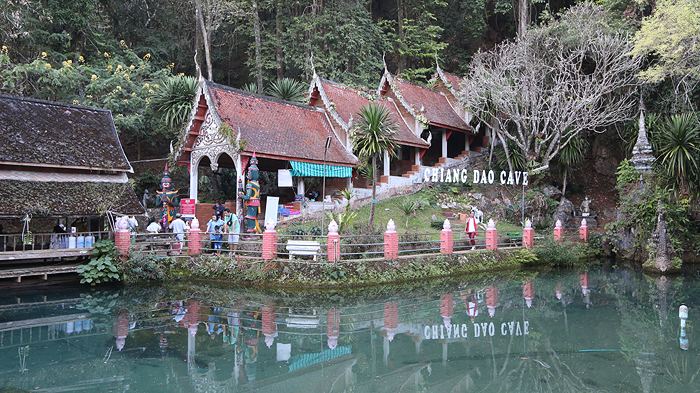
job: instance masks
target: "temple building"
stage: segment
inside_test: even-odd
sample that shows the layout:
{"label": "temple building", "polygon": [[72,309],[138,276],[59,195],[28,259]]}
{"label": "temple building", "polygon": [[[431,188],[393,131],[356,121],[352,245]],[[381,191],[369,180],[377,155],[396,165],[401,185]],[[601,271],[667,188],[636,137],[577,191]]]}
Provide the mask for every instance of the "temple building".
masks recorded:
{"label": "temple building", "polygon": [[204,168],[216,173],[226,168],[234,171],[240,190],[246,182],[246,171],[250,159],[255,153],[261,173],[288,170],[293,179],[293,187],[279,190],[280,203],[299,201],[311,187],[316,187],[320,198],[320,182],[325,162],[326,196],[346,188],[354,188],[358,199],[369,198],[371,183],[357,174],[358,159],[353,153],[351,131],[358,121],[358,111],[372,102],[385,107],[396,127],[395,141],[399,146],[396,156],[391,158],[387,152],[381,160],[378,194],[384,196],[414,187],[421,182],[422,167],[463,166],[471,152],[479,152],[488,142],[488,136],[479,134],[470,124],[471,116],[459,104],[455,94],[461,78],[443,72],[439,67],[434,79],[435,88],[425,88],[393,76],[386,69],[376,92],[354,88],[313,75],[308,91],[308,105],[302,105],[221,85],[202,79],[188,123],[174,152],[177,163],[188,166],[190,177],[190,198],[197,199],[200,173]]}
{"label": "temple building", "polygon": [[[144,210],[137,198],[127,178],[127,173],[133,173],[132,168],[123,151],[110,111],[101,109],[6,95],[0,95],[0,132],[3,138],[0,147],[0,233],[20,233],[23,227],[35,233],[48,232],[59,222],[63,223],[69,232],[71,226],[77,226],[78,232],[103,231],[105,225],[101,221],[105,214],[142,214]],[[21,245],[22,237],[4,237],[2,251],[27,248],[27,244]],[[48,239],[35,236],[32,247],[36,249],[49,248]]]}
{"label": "temple building", "polygon": [[[253,154],[258,158],[260,171],[275,171],[287,168],[298,181],[306,177],[322,177],[324,161],[330,188],[341,189],[350,186],[352,171],[359,161],[347,146],[348,138],[339,128],[333,127],[327,113],[321,109],[285,101],[262,95],[255,94],[202,80],[196,96],[196,103],[179,146],[174,153],[178,164],[187,165],[190,173],[190,198],[197,199],[197,189],[200,166],[209,166],[213,172],[221,168],[234,168],[241,185],[245,184],[244,173]],[[297,193],[304,195],[303,180],[297,187]],[[325,146],[329,137],[330,143],[326,151]]]}

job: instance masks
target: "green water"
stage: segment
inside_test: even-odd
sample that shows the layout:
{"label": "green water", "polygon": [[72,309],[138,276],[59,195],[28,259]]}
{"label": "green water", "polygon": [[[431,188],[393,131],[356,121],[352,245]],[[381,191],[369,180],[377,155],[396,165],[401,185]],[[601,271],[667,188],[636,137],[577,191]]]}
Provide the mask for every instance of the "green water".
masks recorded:
{"label": "green water", "polygon": [[[110,290],[85,288],[9,293],[0,295],[0,386],[39,392],[104,392],[115,391],[170,392],[534,392],[689,392],[700,391],[700,358],[692,329],[700,314],[700,283],[692,277],[656,278],[621,269],[605,271],[595,267],[585,271],[527,271],[464,277],[449,281],[420,282],[407,285],[356,290],[301,292],[187,283]],[[682,330],[679,306],[684,302],[691,310]]]}

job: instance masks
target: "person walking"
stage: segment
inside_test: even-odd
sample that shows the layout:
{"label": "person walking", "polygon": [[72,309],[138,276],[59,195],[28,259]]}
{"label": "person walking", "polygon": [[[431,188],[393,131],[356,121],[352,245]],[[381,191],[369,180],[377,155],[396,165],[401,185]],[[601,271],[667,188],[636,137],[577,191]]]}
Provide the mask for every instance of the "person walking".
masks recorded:
{"label": "person walking", "polygon": [[476,244],[475,240],[474,240],[477,234],[477,222],[474,211],[471,211],[470,215],[466,222],[465,231],[468,235],[472,246],[471,250],[476,250],[475,244]]}

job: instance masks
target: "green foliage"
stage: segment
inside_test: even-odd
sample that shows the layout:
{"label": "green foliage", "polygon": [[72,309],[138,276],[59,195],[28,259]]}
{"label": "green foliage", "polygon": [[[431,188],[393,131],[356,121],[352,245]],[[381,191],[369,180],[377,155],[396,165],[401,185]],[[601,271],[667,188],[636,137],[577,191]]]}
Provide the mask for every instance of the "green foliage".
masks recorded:
{"label": "green foliage", "polygon": [[147,141],[153,145],[163,137],[169,138],[174,135],[159,123],[160,116],[155,116],[151,102],[152,98],[161,87],[160,81],[171,76],[171,67],[157,68],[150,63],[150,54],[140,57],[123,44],[111,52],[104,52],[90,62],[82,55],[60,56],[64,60],[56,61],[46,53],[42,53],[36,58],[26,62],[11,62],[9,53],[4,49],[0,54],[0,90],[4,93],[108,109],[112,112],[115,125],[123,142],[130,139],[135,141],[140,154],[141,141]]}
{"label": "green foliage", "polygon": [[400,205],[401,209],[406,216],[406,225],[404,226],[408,227],[408,219],[410,215],[414,215],[417,209],[420,208],[420,204],[418,201],[410,199],[404,199],[401,203]]}
{"label": "green foliage", "polygon": [[[523,171],[526,165],[525,158],[515,142],[508,140],[507,142],[508,152],[514,171]],[[509,170],[508,160],[502,143],[494,148],[495,163],[495,167],[500,170]]]}
{"label": "green foliage", "polygon": [[77,273],[81,276],[81,284],[86,283],[93,285],[108,282],[112,280],[120,280],[117,258],[117,251],[113,241],[101,239],[96,241],[93,247],[93,254],[89,263],[78,267]]}
{"label": "green foliage", "polygon": [[[398,145],[394,139],[396,132],[396,124],[390,117],[389,110],[384,106],[376,104],[368,104],[360,109],[357,115],[360,123],[351,131],[351,137],[353,141],[355,151],[358,156],[367,159],[371,159],[373,176],[372,199],[376,199],[376,189],[377,159],[387,150],[390,156],[395,157]],[[371,206],[369,221],[369,226],[373,226],[374,210],[374,202]]]}
{"label": "green foliage", "polygon": [[159,281],[164,279],[166,275],[166,266],[172,265],[172,258],[166,258],[158,257],[152,253],[138,253],[131,256],[121,264],[120,269],[123,277],[123,281],[127,283],[134,283],[146,281]]}
{"label": "green foliage", "polygon": [[339,233],[343,233],[352,226],[357,216],[357,212],[355,211],[347,210],[341,213],[324,212],[326,216],[329,221],[334,220],[338,226]]}
{"label": "green foliage", "polygon": [[443,229],[444,221],[438,220],[431,220],[430,227],[438,230],[442,230]]}
{"label": "green foliage", "polygon": [[591,247],[585,243],[574,243],[564,242],[562,243],[556,242],[550,235],[543,240],[535,243],[534,254],[541,260],[559,266],[570,266],[574,265],[583,259],[592,257],[596,254]]}
{"label": "green foliage", "polygon": [[670,76],[688,76],[696,79],[700,77],[700,59],[697,55],[697,37],[700,31],[700,8],[695,0],[658,0],[653,15],[643,20],[641,29],[634,36],[634,49],[630,52],[634,56],[654,56],[657,60],[647,69],[639,74],[641,78],[649,82],[658,82]]}
{"label": "green foliage", "polygon": [[305,99],[304,95],[306,92],[305,84],[290,78],[284,78],[273,82],[268,89],[269,95],[276,98],[297,103],[304,103]]}
{"label": "green foliage", "polygon": [[240,88],[243,90],[251,93],[264,95],[266,92],[264,88],[261,90],[255,82],[251,82],[246,84]]}
{"label": "green foliage", "polygon": [[195,77],[180,75],[166,78],[162,81],[162,86],[154,91],[151,98],[151,104],[152,104],[156,115],[160,115],[162,124],[166,127],[172,130],[172,135],[179,129],[184,126],[191,112],[198,87],[197,81]]}
{"label": "green foliage", "polygon": [[662,165],[670,177],[678,179],[680,186],[690,185],[697,189],[695,182],[690,182],[691,179],[695,180],[699,178],[697,174],[700,169],[700,124],[696,115],[688,112],[687,114],[673,115],[663,124],[658,135],[659,143],[659,156]]}
{"label": "green foliage", "polygon": [[617,187],[618,191],[622,191],[627,184],[636,183],[639,179],[640,174],[632,165],[628,159],[623,159],[625,160],[621,161],[615,173],[617,177]]}

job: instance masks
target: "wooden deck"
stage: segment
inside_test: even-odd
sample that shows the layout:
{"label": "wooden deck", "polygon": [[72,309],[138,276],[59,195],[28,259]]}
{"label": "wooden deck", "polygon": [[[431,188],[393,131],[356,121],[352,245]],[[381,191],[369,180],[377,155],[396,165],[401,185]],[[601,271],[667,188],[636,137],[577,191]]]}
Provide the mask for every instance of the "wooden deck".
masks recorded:
{"label": "wooden deck", "polygon": [[20,283],[23,277],[32,277],[41,276],[44,280],[48,280],[49,275],[61,274],[76,273],[78,268],[81,265],[62,265],[58,266],[43,267],[27,268],[19,268],[4,270],[0,270],[0,279],[15,279],[16,282]]}
{"label": "wooden deck", "polygon": [[38,250],[16,251],[10,251],[0,252],[0,262],[5,261],[18,261],[35,260],[58,259],[77,257],[88,257],[92,255],[92,248],[82,248],[80,249],[52,249]]}

